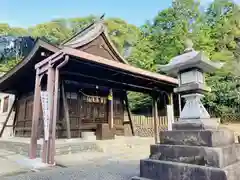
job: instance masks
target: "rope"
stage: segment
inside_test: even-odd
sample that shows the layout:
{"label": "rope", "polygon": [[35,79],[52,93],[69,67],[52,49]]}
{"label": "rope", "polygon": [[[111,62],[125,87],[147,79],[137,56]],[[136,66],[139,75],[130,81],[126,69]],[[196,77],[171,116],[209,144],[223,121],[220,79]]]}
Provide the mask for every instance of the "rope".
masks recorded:
{"label": "rope", "polygon": [[87,97],[94,98],[103,98],[103,97],[91,95],[89,95],[85,93],[80,90],[79,91],[80,93]]}

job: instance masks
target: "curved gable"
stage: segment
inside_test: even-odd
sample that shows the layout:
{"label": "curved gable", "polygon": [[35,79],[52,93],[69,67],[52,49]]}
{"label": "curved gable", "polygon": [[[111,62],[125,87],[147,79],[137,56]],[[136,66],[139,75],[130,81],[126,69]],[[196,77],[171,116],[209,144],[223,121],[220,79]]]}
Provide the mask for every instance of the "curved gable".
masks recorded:
{"label": "curved gable", "polygon": [[38,39],[37,39],[33,48],[29,54],[13,68],[5,74],[0,78],[0,89],[1,91],[5,91],[5,89],[11,89],[11,85],[9,84],[13,84],[16,83],[19,76],[24,73],[24,74],[29,73],[25,71],[31,71],[35,70],[34,65],[46,57],[38,58],[35,57],[42,52],[52,54],[58,51],[60,49],[42,40]]}
{"label": "curved gable", "polygon": [[95,55],[115,61],[122,62],[120,63],[128,64],[128,62],[122,57],[113,44],[108,36],[107,30],[102,19],[100,19],[100,20],[91,24],[71,38],[63,43],[62,45],[66,47],[69,47],[87,52],[87,53]]}

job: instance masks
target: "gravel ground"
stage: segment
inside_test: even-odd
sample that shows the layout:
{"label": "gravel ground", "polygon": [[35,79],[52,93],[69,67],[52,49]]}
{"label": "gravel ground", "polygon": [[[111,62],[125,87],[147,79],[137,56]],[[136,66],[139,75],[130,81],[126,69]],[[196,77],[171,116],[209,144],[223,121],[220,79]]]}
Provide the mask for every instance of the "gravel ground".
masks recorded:
{"label": "gravel ground", "polygon": [[73,167],[67,168],[59,168],[52,170],[42,172],[34,173],[30,173],[13,177],[6,177],[3,179],[14,180],[68,180],[121,180],[127,180],[132,179],[130,178],[139,174],[139,161],[123,162],[117,162],[111,161],[113,162],[103,160],[102,162],[84,164]]}
{"label": "gravel ground", "polygon": [[35,172],[1,178],[0,179],[17,180],[79,180],[128,180],[135,176],[139,176],[139,160],[145,158],[149,156],[149,148],[150,142],[145,142],[130,148],[124,148],[120,145],[114,145],[115,147],[110,148],[105,152],[101,153],[97,152],[87,152],[60,156],[56,157],[56,162],[62,166],[51,169],[39,170],[42,172]]}

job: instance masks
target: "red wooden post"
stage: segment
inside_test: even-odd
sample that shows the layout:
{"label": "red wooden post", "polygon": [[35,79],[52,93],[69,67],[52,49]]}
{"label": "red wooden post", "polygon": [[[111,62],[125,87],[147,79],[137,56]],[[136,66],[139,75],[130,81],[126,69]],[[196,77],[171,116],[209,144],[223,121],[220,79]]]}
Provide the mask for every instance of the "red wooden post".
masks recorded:
{"label": "red wooden post", "polygon": [[[50,112],[52,112],[50,118],[51,116],[50,131],[48,151],[48,163],[51,164],[55,164],[55,158],[54,160],[55,154],[55,148],[56,130],[56,125],[58,114],[58,107],[59,100],[58,102],[59,96],[59,69],[66,65],[68,63],[69,57],[70,56],[65,56],[65,57],[64,61],[57,66],[55,70],[52,68],[50,69],[51,77],[50,82],[48,85],[50,86],[49,89],[51,95],[50,101],[51,99],[50,106]],[[69,124],[69,130],[70,128],[70,122]],[[71,139],[71,136],[70,137]]]}
{"label": "red wooden post", "polygon": [[30,146],[30,150],[29,155],[30,159],[34,159],[36,158],[37,144],[37,133],[39,120],[40,112],[40,91],[41,89],[40,78],[38,74],[39,69],[36,70],[35,85],[34,98],[33,109],[32,124],[31,139]]}
{"label": "red wooden post", "polygon": [[[54,164],[55,163],[51,161],[51,154],[55,154],[51,152],[56,150],[51,148],[54,146],[52,146],[54,142],[53,141],[53,109],[54,97],[54,93],[55,75],[55,71],[53,67],[49,67],[48,71],[47,88],[49,101],[49,114],[50,112],[49,119],[49,137],[47,143],[47,163],[52,164]],[[55,142],[55,137],[54,140]],[[55,129],[54,130],[55,132]],[[55,133],[54,134],[55,136]],[[55,149],[55,146],[54,147]]]}

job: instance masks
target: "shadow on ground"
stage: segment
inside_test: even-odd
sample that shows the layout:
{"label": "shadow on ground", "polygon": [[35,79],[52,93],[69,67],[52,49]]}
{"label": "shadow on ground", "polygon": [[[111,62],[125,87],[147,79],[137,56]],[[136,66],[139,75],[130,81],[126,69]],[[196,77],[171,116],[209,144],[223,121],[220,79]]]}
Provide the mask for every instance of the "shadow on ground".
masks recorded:
{"label": "shadow on ground", "polygon": [[100,159],[95,162],[88,163],[84,163],[73,167],[63,168],[65,167],[59,167],[55,169],[42,172],[38,172],[30,173],[14,176],[9,177],[5,177],[2,179],[11,180],[27,180],[31,179],[36,180],[69,180],[77,179],[86,180],[127,180],[131,179],[131,177],[139,175],[139,159],[138,161],[134,160],[128,161],[127,160],[123,161],[114,161],[108,160]]}

